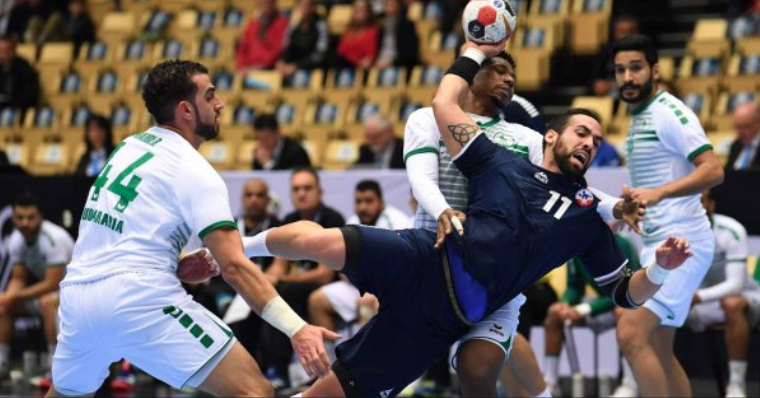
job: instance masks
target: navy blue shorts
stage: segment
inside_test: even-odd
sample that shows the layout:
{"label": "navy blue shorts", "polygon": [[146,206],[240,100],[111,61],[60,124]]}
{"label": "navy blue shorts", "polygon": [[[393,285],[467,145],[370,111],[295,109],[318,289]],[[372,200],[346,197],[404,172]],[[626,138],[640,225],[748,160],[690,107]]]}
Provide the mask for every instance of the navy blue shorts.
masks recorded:
{"label": "navy blue shorts", "polygon": [[349,226],[341,229],[346,243],[346,265],[342,271],[362,293],[368,292],[377,296],[380,302],[380,312],[351,339],[336,348],[337,359],[333,368],[347,396],[391,398],[420,376],[435,362],[446,357],[452,344],[470,329],[455,313],[447,288],[441,253],[434,249],[435,233],[422,230],[391,231],[365,227]]}

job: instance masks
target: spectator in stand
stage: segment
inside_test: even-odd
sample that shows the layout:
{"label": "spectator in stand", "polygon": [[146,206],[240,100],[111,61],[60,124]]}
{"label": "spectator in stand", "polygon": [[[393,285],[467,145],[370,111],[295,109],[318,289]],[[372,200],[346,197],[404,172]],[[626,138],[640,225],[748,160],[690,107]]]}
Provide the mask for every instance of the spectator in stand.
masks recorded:
{"label": "spectator in stand", "polygon": [[92,177],[98,176],[102,170],[106,161],[114,149],[113,136],[111,125],[108,119],[100,115],[92,115],[87,121],[85,125],[85,138],[86,150],[79,160],[75,173],[77,175]]}
{"label": "spectator in stand", "polygon": [[6,154],[4,151],[0,149],[0,169],[2,169],[6,168],[10,166],[10,163]]}
{"label": "spectator in stand", "polygon": [[375,67],[382,69],[392,66],[410,68],[420,63],[419,54],[419,42],[414,23],[407,16],[407,8],[405,4],[402,0],[386,0],[384,7],[385,12],[378,46],[379,50],[378,58]]}
{"label": "spectator in stand", "polygon": [[71,0],[69,3],[69,13],[66,19],[66,28],[68,39],[74,43],[74,55],[78,55],[82,44],[87,43],[91,43],[96,40],[95,31],[95,27],[92,19],[86,10],[86,4],[85,0]]}
{"label": "spectator in stand", "polygon": [[376,114],[369,117],[365,124],[365,142],[360,148],[360,155],[355,165],[364,168],[391,169],[405,169],[405,165],[403,157],[403,140],[395,136],[393,125],[391,121],[386,117],[379,114]]}
{"label": "spectator in stand", "polygon": [[612,80],[612,44],[630,35],[638,34],[640,30],[640,24],[637,18],[630,15],[621,15],[615,19],[612,26],[611,39],[609,43],[605,45],[599,50],[592,77],[593,80],[592,89],[593,94],[597,96],[606,96],[611,94],[616,95],[617,92],[614,80]]}
{"label": "spectator in stand", "polygon": [[615,147],[605,140],[602,140],[601,144],[598,150],[597,155],[594,160],[591,164],[591,166],[596,168],[601,167],[617,167],[622,166],[622,160]]}
{"label": "spectator in stand", "polygon": [[435,3],[441,12],[440,17],[440,28],[443,34],[445,35],[460,27],[461,25],[461,15],[469,0],[434,0],[430,3]]}
{"label": "spectator in stand", "polygon": [[5,36],[8,25],[10,13],[17,0],[0,0],[0,36]]}
{"label": "spectator in stand", "polygon": [[349,66],[359,68],[368,68],[373,65],[378,53],[378,44],[380,40],[380,30],[370,4],[368,0],[354,0],[353,14],[348,28],[341,37],[337,48],[338,62],[339,66]]}
{"label": "spectator in stand", "polygon": [[737,106],[733,113],[734,125],[737,135],[737,139],[732,143],[726,168],[730,171],[737,170],[760,169],[760,107],[754,103],[748,103]]}
{"label": "spectator in stand", "polygon": [[744,13],[730,23],[729,36],[735,41],[742,38],[760,35],[760,0],[751,0],[746,8]]}
{"label": "spectator in stand", "polygon": [[282,136],[276,117],[272,114],[262,114],[255,119],[253,125],[255,137],[258,143],[254,153],[254,159],[252,168],[255,170],[287,170],[302,167],[310,167],[311,163],[308,154],[300,144],[294,140]]}
{"label": "spectator in stand", "polygon": [[65,23],[64,19],[65,11],[65,4],[62,6],[56,2],[51,2],[48,0],[27,0],[14,6],[10,13],[7,30],[7,34],[23,42],[40,44],[49,41],[63,41],[65,38]]}
{"label": "spectator in stand", "polygon": [[39,78],[36,71],[28,61],[16,56],[16,41],[11,38],[5,37],[0,39],[0,110],[9,107],[18,108],[23,111],[38,104],[40,96]]}
{"label": "spectator in stand", "polygon": [[[346,224],[342,215],[322,202],[322,190],[317,172],[311,168],[300,168],[293,171],[291,178],[291,197],[295,210],[284,218],[283,224],[288,224],[300,221],[312,221],[326,228],[342,227]],[[295,271],[282,275],[276,287],[283,299],[304,319],[308,319],[308,297],[316,290],[324,285],[337,280],[337,273],[325,265],[310,261],[301,261],[296,263],[294,267]],[[290,341],[286,336],[276,329],[266,324],[263,331],[263,339],[267,342],[265,348],[268,367],[265,371],[265,375],[271,380],[276,390],[278,385],[287,385],[288,366],[292,358],[293,353]]]}
{"label": "spectator in stand", "polygon": [[250,21],[242,35],[236,56],[236,64],[238,69],[272,69],[283,52],[285,38],[289,23],[288,19],[276,8],[276,0],[258,0],[259,17]]}
{"label": "spectator in stand", "polygon": [[329,48],[330,37],[326,21],[317,13],[315,0],[300,0],[298,4],[298,12],[300,16],[300,20],[289,28],[285,49],[281,60],[277,62],[276,69],[287,78],[300,69],[310,70],[324,66]]}

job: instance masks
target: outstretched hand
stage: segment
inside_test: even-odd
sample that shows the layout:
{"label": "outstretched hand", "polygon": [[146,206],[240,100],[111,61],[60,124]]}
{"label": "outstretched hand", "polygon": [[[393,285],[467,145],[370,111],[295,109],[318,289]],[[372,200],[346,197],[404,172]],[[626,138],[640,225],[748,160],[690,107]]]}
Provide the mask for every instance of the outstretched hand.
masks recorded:
{"label": "outstretched hand", "polygon": [[671,236],[656,250],[656,260],[659,265],[668,270],[678,269],[687,259],[693,256],[693,253],[689,251],[690,245],[685,239],[677,238]]}
{"label": "outstretched hand", "polygon": [[445,238],[455,230],[456,230],[460,237],[464,234],[464,229],[462,224],[466,219],[466,215],[463,213],[449,208],[446,210],[439,216],[435,247],[437,249],[443,245]]}
{"label": "outstretched hand", "polygon": [[506,47],[507,39],[491,44],[480,44],[467,40],[461,49],[461,54],[469,48],[474,48],[479,50],[483,52],[486,56],[486,58],[492,58],[505,51]]}
{"label": "outstretched hand", "polygon": [[329,357],[325,349],[323,340],[335,341],[341,338],[341,335],[320,327],[316,327],[311,325],[306,325],[297,333],[292,337],[291,342],[293,348],[307,374],[311,377],[315,377],[324,378],[330,373],[331,365]]}
{"label": "outstretched hand", "polygon": [[638,224],[645,218],[647,202],[644,200],[638,200],[634,199],[633,194],[628,185],[624,185],[623,189],[622,200],[616,204],[613,210],[613,216],[617,219],[625,221],[633,230],[635,232],[640,235],[642,232],[640,227]]}

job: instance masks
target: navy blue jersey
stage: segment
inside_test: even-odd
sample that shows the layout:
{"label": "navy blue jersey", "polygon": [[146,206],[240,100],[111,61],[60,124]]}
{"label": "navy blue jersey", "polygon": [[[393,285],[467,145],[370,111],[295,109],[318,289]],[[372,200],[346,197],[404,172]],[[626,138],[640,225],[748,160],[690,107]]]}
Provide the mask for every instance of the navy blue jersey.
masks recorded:
{"label": "navy blue jersey", "polygon": [[555,268],[578,256],[598,282],[602,283],[623,273],[627,260],[615,243],[614,237],[610,229],[597,213],[598,199],[593,196],[583,181],[575,181],[562,175],[550,172],[494,144],[481,133],[463,151],[455,161],[458,168],[469,180],[467,219],[464,224],[464,237],[452,236],[447,241],[448,260],[457,300],[468,321],[476,322],[501,307]]}

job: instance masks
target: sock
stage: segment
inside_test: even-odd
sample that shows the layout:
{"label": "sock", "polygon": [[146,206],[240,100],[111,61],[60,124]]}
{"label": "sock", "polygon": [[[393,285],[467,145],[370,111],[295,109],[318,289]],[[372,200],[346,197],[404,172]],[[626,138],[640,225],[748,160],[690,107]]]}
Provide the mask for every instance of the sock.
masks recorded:
{"label": "sock", "polygon": [[622,364],[623,362],[623,377],[622,384],[626,385],[635,389],[637,389],[637,385],[634,374],[631,367],[627,360],[628,359],[623,359]]}
{"label": "sock", "polygon": [[271,257],[273,256],[269,251],[266,245],[266,238],[269,231],[265,231],[258,234],[253,237],[249,237],[243,238],[244,249],[246,256],[251,257]]}
{"label": "sock", "polygon": [[10,353],[10,349],[9,345],[4,344],[0,344],[0,369],[3,368],[8,368],[9,366]]}
{"label": "sock", "polygon": [[534,396],[537,398],[552,398],[551,390],[549,386],[547,386],[547,387],[543,392],[538,395]]}
{"label": "sock", "polygon": [[546,356],[546,372],[545,377],[546,383],[552,386],[556,385],[558,381],[559,361],[559,356]]}
{"label": "sock", "polygon": [[745,385],[746,374],[747,368],[747,361],[739,361],[731,360],[729,361],[730,377],[730,384],[741,386]]}
{"label": "sock", "polygon": [[291,398],[298,398],[303,397],[302,393],[298,393],[298,394],[292,396]]}

